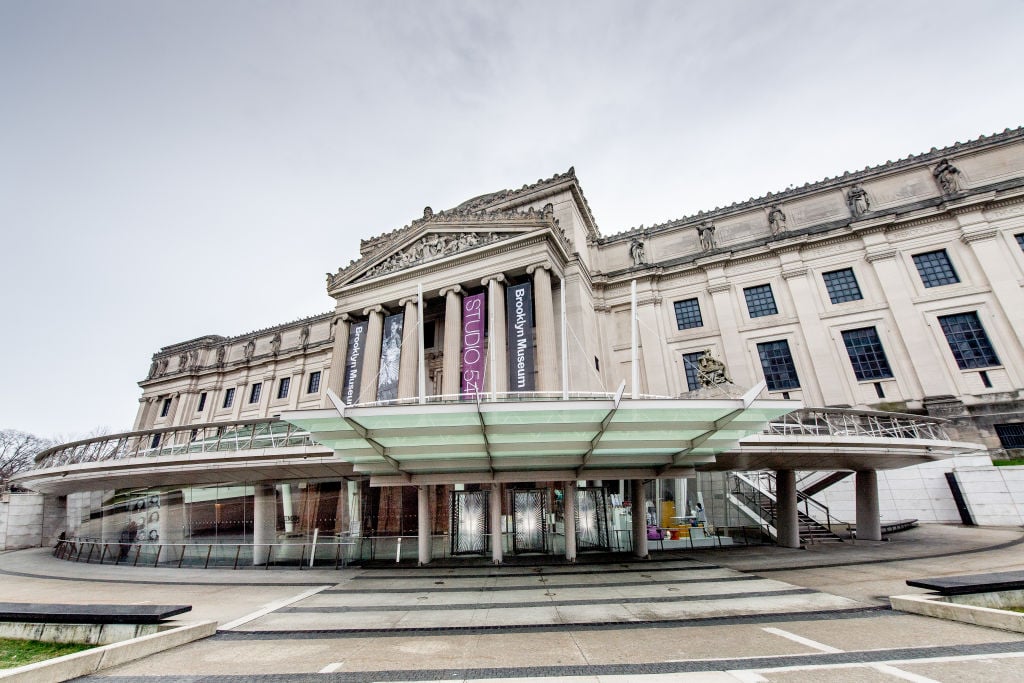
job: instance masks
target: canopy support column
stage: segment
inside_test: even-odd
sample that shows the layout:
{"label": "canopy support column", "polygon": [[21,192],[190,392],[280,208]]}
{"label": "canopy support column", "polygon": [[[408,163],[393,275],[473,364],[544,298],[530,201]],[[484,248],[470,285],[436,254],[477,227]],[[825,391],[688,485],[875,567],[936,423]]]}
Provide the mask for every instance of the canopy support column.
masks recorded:
{"label": "canopy support column", "polygon": [[577,481],[568,481],[564,483],[563,508],[565,547],[565,557],[568,562],[575,562],[577,554],[576,535],[576,501]]}
{"label": "canopy support column", "polygon": [[634,555],[646,560],[649,556],[646,526],[646,498],[643,480],[636,479],[631,481],[631,502],[633,545]]}
{"label": "canopy support column", "polygon": [[502,484],[496,482],[491,485],[489,500],[490,525],[492,541],[492,562],[497,565],[503,563],[503,542],[502,519],[502,503],[503,489]]}
{"label": "canopy support column", "polygon": [[864,470],[855,472],[856,518],[856,532],[858,540],[867,540],[878,541],[882,540],[879,509],[879,500],[876,470]]}
{"label": "canopy support column", "polygon": [[274,543],[276,534],[276,515],[277,511],[275,486],[271,484],[256,484],[254,488],[253,517],[254,522],[253,545],[253,565],[264,565],[268,562],[270,555],[270,545]]}
{"label": "canopy support column", "polygon": [[777,546],[795,548],[800,548],[797,496],[795,470],[777,470],[776,475],[776,516]]}
{"label": "canopy support column", "polygon": [[426,485],[417,487],[418,509],[417,519],[418,523],[418,561],[419,567],[431,563],[432,553],[431,522],[429,500],[431,487]]}

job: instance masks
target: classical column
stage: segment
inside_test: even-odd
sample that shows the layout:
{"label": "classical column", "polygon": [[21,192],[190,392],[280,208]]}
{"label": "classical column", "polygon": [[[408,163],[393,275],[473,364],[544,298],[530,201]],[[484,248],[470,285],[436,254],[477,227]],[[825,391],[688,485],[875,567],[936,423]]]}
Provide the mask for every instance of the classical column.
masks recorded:
{"label": "classical column", "polygon": [[855,472],[856,518],[856,532],[858,540],[867,540],[878,541],[882,540],[879,510],[879,500],[877,478],[877,470],[864,470]]}
{"label": "classical column", "polygon": [[361,385],[359,403],[368,403],[376,401],[380,363],[381,349],[383,334],[383,324],[384,310],[382,306],[377,305],[364,310],[364,315],[368,316],[368,326],[363,361]]}
{"label": "classical column", "polygon": [[503,540],[502,517],[502,508],[503,488],[500,483],[496,482],[491,484],[491,489],[489,497],[490,517],[490,526],[492,542],[492,562],[500,565],[503,561]]}
{"label": "classical column", "polygon": [[560,389],[561,380],[558,368],[559,364],[556,343],[556,335],[550,269],[549,264],[539,264],[528,267],[527,273],[533,275],[533,287],[535,316],[537,391],[556,391]]}
{"label": "classical column", "polygon": [[644,483],[641,479],[631,480],[631,506],[633,543],[634,555],[645,560],[649,554],[648,548],[646,510],[646,499]]}
{"label": "classical column", "polygon": [[[837,361],[834,344],[821,320],[818,302],[814,296],[809,278],[813,276],[805,266],[796,263],[783,269],[782,275],[792,297],[803,337],[814,369],[816,384],[814,391],[820,392],[819,396],[811,396],[814,405],[839,405],[851,403],[856,404],[861,402],[860,396],[851,397],[846,389],[847,385],[840,376],[839,369],[844,366]],[[806,392],[808,382],[803,383]]]}
{"label": "classical column", "polygon": [[[1024,338],[1024,294],[1020,285],[1019,271],[1001,234],[986,221],[982,212],[978,211],[955,216],[961,225],[961,241],[970,247],[977,259],[979,267],[990,287],[994,296],[1017,338]],[[1005,365],[1009,365],[1009,358],[1003,358],[1001,353],[1001,359]],[[1016,244],[1010,248],[1016,250]],[[990,331],[990,337],[994,331]]]}
{"label": "classical column", "polygon": [[410,297],[398,302],[404,307],[403,338],[401,348],[398,393],[398,399],[408,399],[417,397],[418,347],[418,336],[416,332],[418,323],[417,297]]}
{"label": "classical column", "polygon": [[576,535],[576,499],[577,483],[573,481],[564,482],[563,497],[563,510],[564,526],[565,548],[565,557],[568,562],[575,562],[577,554]]}
{"label": "classical column", "polygon": [[276,503],[275,488],[273,484],[257,483],[254,488],[253,517],[254,522],[253,543],[253,565],[259,565],[266,564],[270,556],[270,545],[276,541]]}
{"label": "classical column", "polygon": [[795,548],[800,548],[797,492],[795,470],[777,470],[776,475],[776,518],[777,546]]}
{"label": "classical column", "polygon": [[445,297],[445,321],[444,328],[442,393],[449,396],[459,394],[461,387],[461,343],[462,321],[462,289],[459,284],[441,289],[440,294]]}
{"label": "classical column", "polygon": [[507,353],[507,338],[505,300],[505,284],[506,278],[502,273],[481,279],[481,284],[488,288],[488,354],[487,361],[488,369],[486,381],[488,390],[492,392],[506,392],[508,388]]}
{"label": "classical column", "polygon": [[430,506],[430,486],[425,486],[417,486],[418,508],[417,520],[418,524],[418,566],[429,564],[432,558],[432,548]]}
{"label": "classical column", "polygon": [[[328,370],[327,388],[340,397],[343,391],[349,330],[349,323],[350,317],[346,312],[335,317],[334,322],[334,337],[332,348],[331,363]],[[323,407],[329,407],[333,405],[324,391],[322,402]]]}

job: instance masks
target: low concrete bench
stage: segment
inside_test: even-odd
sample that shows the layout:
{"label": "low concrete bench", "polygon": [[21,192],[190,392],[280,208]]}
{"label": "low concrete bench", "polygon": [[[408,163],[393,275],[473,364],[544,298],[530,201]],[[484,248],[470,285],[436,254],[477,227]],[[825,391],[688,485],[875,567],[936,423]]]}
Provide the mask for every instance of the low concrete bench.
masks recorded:
{"label": "low concrete bench", "polygon": [[1006,591],[1024,590],[1024,571],[1011,571],[1004,572],[908,580],[905,582],[910,586],[932,590],[944,596],[961,595]]}
{"label": "low concrete bench", "polygon": [[191,605],[153,605],[20,603],[0,602],[0,637],[58,642],[79,642],[93,644],[106,644],[155,633],[174,628],[177,624],[163,624],[163,620],[192,610]]}

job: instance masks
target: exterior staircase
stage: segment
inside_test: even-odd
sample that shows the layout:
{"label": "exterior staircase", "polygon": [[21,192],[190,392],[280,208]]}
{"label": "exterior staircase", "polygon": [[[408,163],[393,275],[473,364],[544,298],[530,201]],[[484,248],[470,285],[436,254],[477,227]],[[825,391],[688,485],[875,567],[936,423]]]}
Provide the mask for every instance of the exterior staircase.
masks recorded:
{"label": "exterior staircase", "polygon": [[[775,487],[775,474],[770,472],[735,472],[730,475],[730,483],[727,498],[740,512],[758,524],[771,538],[778,540]],[[827,507],[802,491],[798,491],[798,515],[800,544],[828,543],[841,542],[845,540],[833,530],[844,525],[832,517]],[[836,481],[845,477],[839,477]]]}

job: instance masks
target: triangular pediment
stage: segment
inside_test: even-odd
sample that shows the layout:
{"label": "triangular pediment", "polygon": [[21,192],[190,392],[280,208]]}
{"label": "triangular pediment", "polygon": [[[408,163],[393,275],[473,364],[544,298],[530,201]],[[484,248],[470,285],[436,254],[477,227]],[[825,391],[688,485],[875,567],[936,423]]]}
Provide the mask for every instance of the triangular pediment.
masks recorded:
{"label": "triangular pediment", "polygon": [[457,210],[435,213],[426,208],[423,218],[404,228],[361,242],[362,257],[328,277],[328,290],[355,282],[371,279],[476,250],[484,250],[497,243],[540,230],[549,230],[568,247],[568,239],[554,218],[552,209],[550,205],[541,210],[530,209],[525,211],[492,211],[486,212]]}

